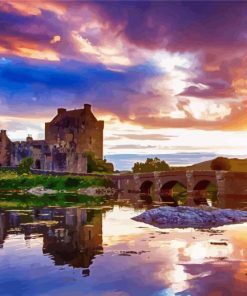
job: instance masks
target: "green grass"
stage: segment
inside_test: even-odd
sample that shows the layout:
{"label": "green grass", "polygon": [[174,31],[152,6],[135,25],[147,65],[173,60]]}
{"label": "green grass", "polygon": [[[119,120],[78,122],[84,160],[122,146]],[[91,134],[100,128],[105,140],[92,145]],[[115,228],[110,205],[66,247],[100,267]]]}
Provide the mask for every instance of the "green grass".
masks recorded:
{"label": "green grass", "polygon": [[76,190],[80,188],[86,188],[96,186],[102,186],[106,187],[111,186],[111,181],[107,177],[81,176],[58,176],[40,175],[28,174],[19,176],[16,172],[12,171],[8,171],[2,172],[0,170],[0,190],[21,190],[28,189],[39,186],[44,186],[44,188],[58,190]]}

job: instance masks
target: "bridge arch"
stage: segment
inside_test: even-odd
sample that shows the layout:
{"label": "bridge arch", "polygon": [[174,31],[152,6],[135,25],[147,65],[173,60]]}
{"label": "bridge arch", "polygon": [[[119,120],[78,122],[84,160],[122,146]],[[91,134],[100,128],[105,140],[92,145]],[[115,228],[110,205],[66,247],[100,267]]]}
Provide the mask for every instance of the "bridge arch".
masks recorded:
{"label": "bridge arch", "polygon": [[204,190],[211,184],[215,185],[215,182],[212,182],[212,180],[204,179],[199,181],[195,184],[195,185],[193,189],[196,190]]}
{"label": "bridge arch", "polygon": [[152,202],[154,193],[154,182],[153,182],[149,180],[144,180],[146,181],[143,181],[140,187],[140,197],[141,199],[146,201],[147,202]]}
{"label": "bridge arch", "polygon": [[162,184],[160,191],[160,196],[161,200],[165,202],[170,205],[178,205],[178,200],[181,200],[181,203],[187,196],[187,186],[182,182],[178,180],[170,180]]}
{"label": "bridge arch", "polygon": [[199,180],[195,184],[193,190],[193,199],[195,203],[195,204],[199,205],[200,204],[213,204],[217,199],[217,192],[218,190],[216,181],[208,178],[203,179]]}

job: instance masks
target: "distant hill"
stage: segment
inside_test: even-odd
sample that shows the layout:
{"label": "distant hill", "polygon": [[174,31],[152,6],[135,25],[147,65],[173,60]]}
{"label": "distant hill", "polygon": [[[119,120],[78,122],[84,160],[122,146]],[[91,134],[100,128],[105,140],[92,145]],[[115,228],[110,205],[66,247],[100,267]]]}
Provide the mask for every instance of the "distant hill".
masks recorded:
{"label": "distant hill", "polygon": [[[229,158],[231,166],[231,167],[230,171],[247,172],[247,159]],[[180,167],[173,167],[173,169],[186,170],[211,170],[210,166],[212,160],[208,160],[210,161],[206,161],[195,164],[190,166]]]}

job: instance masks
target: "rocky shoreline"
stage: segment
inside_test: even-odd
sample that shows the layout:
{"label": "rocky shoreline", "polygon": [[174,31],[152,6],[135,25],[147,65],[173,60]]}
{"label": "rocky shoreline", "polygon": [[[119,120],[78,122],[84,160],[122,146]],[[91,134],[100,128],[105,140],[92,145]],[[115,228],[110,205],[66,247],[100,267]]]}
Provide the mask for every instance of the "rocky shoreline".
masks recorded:
{"label": "rocky shoreline", "polygon": [[247,211],[236,210],[228,209],[221,209],[206,207],[192,207],[184,206],[174,207],[164,206],[162,207],[156,208],[149,210],[131,219],[137,221],[142,222],[153,225],[160,228],[191,228],[189,227],[198,228],[210,228],[229,224],[233,224],[247,222]]}
{"label": "rocky shoreline", "polygon": [[[82,188],[75,191],[74,193],[86,195],[91,196],[111,196],[115,194],[116,192],[115,188],[99,186],[98,187],[94,187]],[[50,195],[56,194],[60,192],[66,193],[70,193],[70,191],[66,191],[66,190],[61,191],[50,189],[45,188],[42,186],[37,186],[26,191],[32,195],[41,196],[45,194],[52,194]]]}

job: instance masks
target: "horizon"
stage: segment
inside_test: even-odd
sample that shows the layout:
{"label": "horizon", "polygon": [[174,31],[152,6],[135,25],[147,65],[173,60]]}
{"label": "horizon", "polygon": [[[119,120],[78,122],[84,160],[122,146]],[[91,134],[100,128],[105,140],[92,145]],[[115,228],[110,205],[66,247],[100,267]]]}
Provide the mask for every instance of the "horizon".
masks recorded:
{"label": "horizon", "polygon": [[[208,154],[216,155],[246,157],[247,149],[243,139],[247,138],[247,103],[246,99],[247,87],[246,57],[245,48],[247,41],[245,37],[247,2],[241,2],[193,2],[182,1],[174,2],[165,2],[137,1],[127,2],[115,1],[110,7],[109,2],[53,1],[20,2],[14,1],[1,1],[0,6],[1,31],[0,42],[0,128],[6,129],[11,140],[24,140],[29,133],[36,139],[44,139],[44,122],[49,121],[53,118],[57,108],[76,109],[80,108],[86,103],[90,103],[97,120],[105,120],[104,141],[104,154],[111,159],[113,155],[164,155],[187,153],[199,153],[198,160],[206,158]],[[125,168],[124,159],[116,160],[116,169]],[[177,165],[184,164],[185,160],[180,157],[177,161]],[[195,159],[191,158],[186,160],[188,164]]]}

